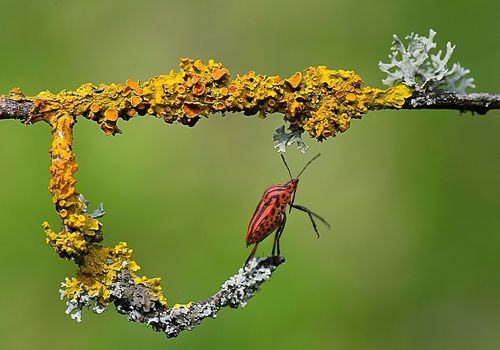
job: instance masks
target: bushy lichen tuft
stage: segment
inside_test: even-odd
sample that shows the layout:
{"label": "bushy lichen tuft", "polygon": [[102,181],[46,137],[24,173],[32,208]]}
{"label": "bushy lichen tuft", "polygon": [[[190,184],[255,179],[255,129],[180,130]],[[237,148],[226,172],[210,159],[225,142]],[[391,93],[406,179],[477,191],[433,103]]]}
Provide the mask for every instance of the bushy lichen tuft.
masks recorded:
{"label": "bushy lichen tuft", "polygon": [[448,42],[446,48],[446,52],[443,58],[443,51],[440,50],[436,53],[430,53],[437,46],[434,40],[436,32],[431,29],[428,37],[422,36],[412,33],[404,38],[409,41],[407,47],[397,35],[393,35],[393,40],[389,57],[390,63],[385,63],[379,62],[379,68],[388,76],[383,80],[383,84],[390,86],[397,84],[404,84],[417,90],[440,90],[454,92],[464,93],[467,88],[474,88],[473,79],[465,76],[471,72],[464,68],[458,63],[454,63],[450,68],[447,64],[454,50],[455,46]]}

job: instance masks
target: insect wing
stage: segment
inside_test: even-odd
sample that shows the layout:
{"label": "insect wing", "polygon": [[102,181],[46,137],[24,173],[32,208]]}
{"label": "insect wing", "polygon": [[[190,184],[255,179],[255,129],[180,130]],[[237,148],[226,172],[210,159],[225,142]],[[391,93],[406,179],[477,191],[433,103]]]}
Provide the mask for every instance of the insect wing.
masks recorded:
{"label": "insect wing", "polygon": [[261,240],[267,235],[258,234],[258,229],[260,224],[265,220],[270,217],[273,208],[275,208],[277,200],[276,197],[273,197],[269,200],[261,199],[253,215],[251,220],[247,231],[246,238],[247,246]]}

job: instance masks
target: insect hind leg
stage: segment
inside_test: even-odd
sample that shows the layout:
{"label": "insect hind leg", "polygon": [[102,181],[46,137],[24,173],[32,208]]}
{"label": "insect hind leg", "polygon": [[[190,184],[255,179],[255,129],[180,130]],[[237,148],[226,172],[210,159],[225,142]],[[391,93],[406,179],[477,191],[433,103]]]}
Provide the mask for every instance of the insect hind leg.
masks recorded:
{"label": "insect hind leg", "polygon": [[245,263],[245,265],[247,265],[249,261],[253,258],[256,252],[259,242],[257,242],[254,246],[250,254],[246,260]]}
{"label": "insect hind leg", "polygon": [[272,251],[272,256],[275,256],[276,249],[277,247],[277,255],[280,256],[280,238],[284,230],[284,229],[286,222],[286,215],[284,215],[279,227],[278,228],[275,235]]}

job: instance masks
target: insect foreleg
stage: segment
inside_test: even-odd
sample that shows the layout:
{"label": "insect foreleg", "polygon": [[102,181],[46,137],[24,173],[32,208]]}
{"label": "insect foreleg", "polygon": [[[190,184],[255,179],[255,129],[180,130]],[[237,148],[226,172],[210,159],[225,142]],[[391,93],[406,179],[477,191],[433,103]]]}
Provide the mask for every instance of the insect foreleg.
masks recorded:
{"label": "insect foreleg", "polygon": [[319,233],[317,229],[317,226],[314,220],[314,217],[318,219],[323,223],[329,228],[330,228],[330,224],[323,218],[309,209],[301,205],[299,205],[291,204],[291,207],[302,211],[307,213],[310,219],[318,238],[320,237]]}

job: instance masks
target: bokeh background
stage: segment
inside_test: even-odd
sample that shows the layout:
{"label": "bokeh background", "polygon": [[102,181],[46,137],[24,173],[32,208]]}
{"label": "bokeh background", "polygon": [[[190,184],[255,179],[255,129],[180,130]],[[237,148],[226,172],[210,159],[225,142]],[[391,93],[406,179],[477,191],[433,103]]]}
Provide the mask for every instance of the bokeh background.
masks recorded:
{"label": "bokeh background", "polygon": [[[218,318],[170,340],[143,325],[131,324],[112,310],[98,317],[86,311],[80,325],[64,314],[65,305],[58,297],[59,282],[74,273],[75,265],[58,258],[44,242],[41,221],[57,222],[47,189],[50,135],[48,125],[38,124],[28,128],[15,121],[0,122],[0,311],[0,349],[132,349],[137,348],[204,349],[500,349],[500,111],[481,116],[445,111],[379,111],[353,122],[349,132],[319,144],[309,139],[310,152],[304,156],[292,149],[286,155],[295,173],[317,151],[324,155],[303,175],[296,200],[326,217],[332,224],[331,232],[320,226],[322,239],[316,240],[307,216],[297,211],[290,215],[281,245],[287,261],[244,310],[223,310]],[[424,34],[433,28],[442,47],[449,40],[458,46],[453,57],[473,72],[478,91],[500,92],[498,1],[265,1],[45,1],[1,0],[0,95],[17,86],[30,95],[45,90],[73,89],[85,82],[123,82],[128,78],[144,80],[178,67],[179,57],[214,58],[227,66],[233,75],[251,70],[264,74],[288,76],[312,64],[356,70],[368,85],[382,86],[377,61],[386,59],[393,33],[403,36],[413,31]],[[277,114],[263,120],[236,114],[202,120],[195,128],[166,124],[148,116],[120,124],[124,134],[106,138],[96,124],[81,119],[75,130],[75,148],[79,162],[78,189],[95,205],[102,201],[108,213],[103,220],[107,246],[127,240],[146,276],[162,276],[167,298],[171,304],[204,298],[216,292],[221,282],[237,271],[249,252],[243,243],[247,225],[265,186],[286,181],[287,174],[271,142],[272,131],[283,123]],[[272,240],[260,245],[259,254],[269,254]]]}

